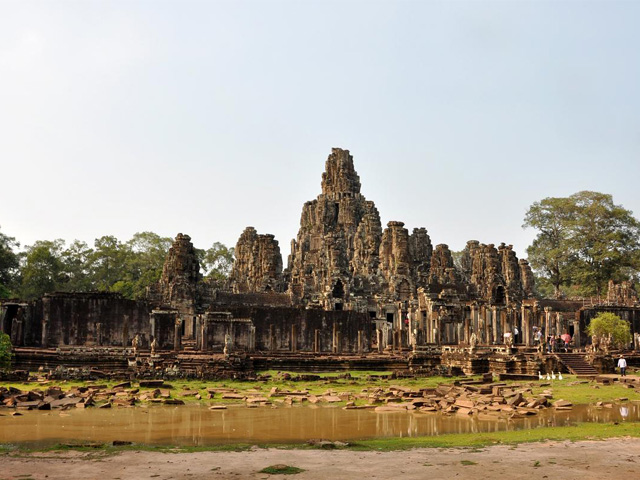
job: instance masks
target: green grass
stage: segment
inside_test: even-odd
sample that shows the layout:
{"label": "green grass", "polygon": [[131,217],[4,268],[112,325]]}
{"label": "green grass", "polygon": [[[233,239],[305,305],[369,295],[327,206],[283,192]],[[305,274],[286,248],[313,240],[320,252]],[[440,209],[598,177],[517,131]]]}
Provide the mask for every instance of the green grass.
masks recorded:
{"label": "green grass", "polygon": [[353,444],[349,447],[356,450],[402,450],[416,448],[482,447],[498,444],[512,444],[527,443],[551,440],[558,441],[602,440],[617,437],[633,437],[640,438],[640,422],[627,422],[619,424],[581,423],[574,426],[552,427],[544,427],[524,430],[476,433],[452,434],[424,437],[385,438],[362,441]]}
{"label": "green grass", "polygon": [[[388,379],[369,379],[373,376],[390,375],[391,372],[360,371],[352,372],[313,372],[308,375],[320,375],[324,380],[316,381],[295,381],[282,379],[282,374],[287,373],[294,377],[306,374],[298,372],[262,371],[257,373],[264,376],[269,375],[270,379],[266,381],[244,381],[238,380],[206,381],[194,379],[180,379],[166,382],[173,387],[170,391],[171,398],[183,400],[186,404],[194,405],[203,402],[221,404],[237,404],[241,401],[234,399],[222,399],[220,393],[215,394],[214,399],[207,399],[207,389],[224,388],[236,390],[238,394],[255,395],[267,395],[273,387],[283,390],[306,390],[312,395],[321,395],[330,389],[338,395],[347,392],[355,395],[362,394],[363,389],[372,390],[376,388],[387,388],[394,386],[417,389],[437,386],[444,383],[453,383],[457,378],[431,377]],[[110,388],[122,382],[110,380],[90,382],[82,381],[51,381],[46,384],[35,382],[13,383],[1,384],[0,386],[14,387],[24,391],[37,389],[44,390],[53,386],[59,386],[64,391],[93,384],[106,385]],[[196,391],[202,396],[201,400],[196,399],[194,395],[182,395],[185,390]],[[152,392],[156,388],[140,388],[139,395]],[[369,402],[365,399],[355,399],[356,404],[363,404]],[[351,378],[339,378],[346,373],[350,373]],[[137,383],[132,381],[132,388],[136,387]],[[339,406],[346,402],[333,404]],[[253,390],[259,393],[249,392]]]}
{"label": "green grass", "polygon": [[[538,394],[547,389],[553,390],[553,399],[563,399],[568,400],[575,404],[591,404],[599,401],[608,402],[612,402],[619,398],[625,397],[631,400],[640,400],[640,394],[634,389],[625,388],[617,382],[610,385],[602,385],[592,381],[585,384],[568,385],[578,379],[572,375],[568,375],[563,381],[541,382],[533,382],[533,393]],[[551,386],[543,387],[536,386],[540,383],[551,383]]]}
{"label": "green grass", "polygon": [[[351,378],[339,378],[344,372],[311,373],[324,377],[322,381],[299,381],[283,380],[280,374],[284,372],[266,371],[258,374],[272,376],[268,381],[217,381],[185,380],[181,379],[167,382],[174,387],[170,391],[171,398],[179,399],[188,404],[197,404],[203,402],[221,404],[238,404],[240,400],[222,399],[220,393],[216,394],[212,400],[207,399],[207,389],[224,388],[232,389],[243,395],[267,395],[273,386],[283,390],[305,390],[314,395],[321,395],[330,389],[337,394],[348,392],[357,395],[363,394],[363,390],[371,391],[377,388],[387,389],[392,386],[416,389],[434,387],[440,384],[450,384],[461,378],[428,377],[387,379],[371,379],[371,375],[377,376],[389,374],[391,372],[350,372]],[[631,400],[640,400],[640,394],[634,389],[624,388],[616,382],[612,385],[603,385],[592,382],[586,384],[568,385],[576,380],[575,376],[567,375],[563,381],[552,381],[550,386],[540,388],[540,382],[506,382],[525,386],[531,385],[534,396],[547,389],[552,389],[554,399],[564,399],[576,404],[588,404],[600,401],[610,402],[625,396]],[[6,387],[12,386],[21,390],[38,389],[43,390],[52,386],[59,386],[65,391],[95,383],[112,387],[121,381],[101,381],[91,382],[69,381],[52,381],[46,384],[32,383],[15,383],[1,384]],[[192,395],[182,395],[185,390],[197,391],[203,399],[198,400]],[[141,388],[138,395],[153,392],[153,388]],[[356,404],[363,404],[369,401],[364,399],[355,399]],[[294,372],[286,372],[294,377],[301,374]]]}
{"label": "green grass", "polygon": [[296,467],[286,465],[282,465],[273,465],[265,468],[259,471],[259,473],[274,474],[283,474],[287,475],[292,474],[297,474],[305,471],[303,469]]}

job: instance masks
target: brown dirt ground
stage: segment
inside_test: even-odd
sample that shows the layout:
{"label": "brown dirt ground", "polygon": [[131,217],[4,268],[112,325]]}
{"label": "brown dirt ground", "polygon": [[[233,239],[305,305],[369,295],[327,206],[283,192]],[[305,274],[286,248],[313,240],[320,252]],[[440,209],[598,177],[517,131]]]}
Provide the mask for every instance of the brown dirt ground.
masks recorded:
{"label": "brown dirt ground", "polygon": [[[640,439],[611,439],[604,441],[527,443],[516,446],[493,446],[480,449],[420,449],[390,452],[373,452],[259,449],[243,452],[164,453],[128,451],[111,456],[93,457],[89,454],[74,452],[54,453],[48,452],[16,457],[6,455],[0,456],[0,479],[101,479],[160,479],[293,479],[297,480],[382,479],[394,478],[407,479],[499,478],[503,479],[560,478],[564,480],[613,479],[640,479]],[[305,472],[295,475],[271,475],[259,473],[262,468],[275,464],[285,464],[302,468]]]}

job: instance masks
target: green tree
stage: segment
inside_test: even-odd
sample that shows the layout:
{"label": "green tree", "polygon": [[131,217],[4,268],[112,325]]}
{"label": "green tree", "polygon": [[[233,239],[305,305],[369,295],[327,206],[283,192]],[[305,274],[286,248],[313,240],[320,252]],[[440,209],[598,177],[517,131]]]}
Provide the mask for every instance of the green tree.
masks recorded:
{"label": "green tree", "polygon": [[201,266],[205,273],[206,280],[217,287],[221,287],[225,286],[232,269],[234,258],[234,248],[228,248],[223,244],[219,242],[215,242],[208,250],[199,252],[201,256],[200,260]]}
{"label": "green tree", "polygon": [[131,253],[127,258],[126,268],[121,285],[114,286],[114,290],[121,289],[122,293],[131,298],[138,299],[145,298],[147,287],[155,283],[160,279],[165,259],[172,244],[172,239],[168,237],[162,237],[152,232],[138,232],[126,243]]}
{"label": "green tree", "polygon": [[631,212],[614,203],[611,195],[587,191],[583,191],[566,198],[547,198],[533,204],[528,210],[523,227],[531,227],[540,231],[527,251],[530,263],[540,276],[553,286],[556,297],[561,296],[563,287],[571,286],[584,295],[601,294],[610,279],[618,281],[633,278],[637,275],[640,264],[640,222],[634,218]]}
{"label": "green tree", "polygon": [[630,275],[635,276],[640,268],[640,223],[629,211],[614,203],[611,195],[586,191],[575,194],[570,197],[575,204],[575,213],[571,231],[572,249],[577,256],[572,269],[574,283],[581,285],[585,293],[603,294],[610,279],[617,281],[628,280]]}
{"label": "green tree", "polygon": [[19,243],[12,237],[10,237],[0,232],[0,298],[8,298],[12,293],[12,286],[14,285],[19,269],[19,255],[14,252],[14,248],[19,248]]}
{"label": "green tree", "polygon": [[62,252],[61,257],[65,279],[64,290],[69,291],[87,292],[95,289],[95,280],[92,275],[90,267],[90,261],[94,251],[84,242],[76,239],[69,247]]}
{"label": "green tree", "polygon": [[64,245],[64,241],[60,239],[52,241],[38,241],[26,249],[24,264],[21,271],[22,274],[20,292],[21,296],[26,299],[33,299],[38,298],[47,293],[62,290],[66,279],[64,272],[64,266],[62,260],[62,253]]}
{"label": "green tree", "polygon": [[89,267],[95,288],[101,291],[111,291],[113,286],[117,283],[125,280],[125,272],[127,263],[130,261],[131,251],[128,245],[122,243],[114,236],[103,236],[95,240],[94,244],[94,248],[89,257]]}
{"label": "green tree", "polygon": [[10,338],[7,334],[0,332],[0,369],[7,369],[10,367],[12,355],[11,351],[12,349]]}
{"label": "green tree", "polygon": [[592,336],[603,337],[611,335],[612,343],[615,347],[622,348],[626,347],[631,343],[631,338],[630,324],[613,313],[605,312],[601,312],[591,320],[587,328],[587,335]]}

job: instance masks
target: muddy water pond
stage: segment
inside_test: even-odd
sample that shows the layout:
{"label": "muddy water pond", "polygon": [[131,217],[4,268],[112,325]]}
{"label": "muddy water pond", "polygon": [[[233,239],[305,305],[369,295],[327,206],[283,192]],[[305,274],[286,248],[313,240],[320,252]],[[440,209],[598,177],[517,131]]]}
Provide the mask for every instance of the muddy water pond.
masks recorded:
{"label": "muddy water pond", "polygon": [[555,412],[553,408],[542,411],[536,415],[515,419],[498,418],[487,415],[466,416],[435,413],[389,412],[377,413],[371,410],[347,410],[337,407],[298,406],[283,408],[231,406],[225,410],[210,410],[205,406],[150,407],[99,409],[73,409],[65,411],[22,411],[22,416],[12,416],[9,409],[0,409],[0,444],[21,444],[36,447],[65,443],[128,441],[140,444],[155,445],[200,446],[236,443],[292,443],[318,439],[349,441],[372,438],[426,436],[448,433],[473,433],[535,428],[542,426],[557,426],[570,425],[580,422],[640,421],[640,404],[626,403],[607,408],[582,405],[576,406],[570,411]]}

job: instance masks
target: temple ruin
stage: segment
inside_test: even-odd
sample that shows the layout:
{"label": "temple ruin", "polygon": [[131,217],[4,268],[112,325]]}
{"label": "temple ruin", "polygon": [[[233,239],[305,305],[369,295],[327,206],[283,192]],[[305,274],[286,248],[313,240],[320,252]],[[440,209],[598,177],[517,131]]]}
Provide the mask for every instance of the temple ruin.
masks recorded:
{"label": "temple ruin", "polygon": [[535,333],[570,334],[577,349],[585,346],[588,340],[585,331],[589,321],[600,311],[612,311],[630,322],[633,334],[640,334],[640,303],[631,283],[610,284],[606,301],[598,304],[536,298],[533,272],[525,259],[519,259],[510,244],[484,244],[472,239],[456,257],[444,242],[434,245],[425,227],[407,229],[402,221],[388,221],[384,229],[375,203],[362,195],[360,179],[348,150],[334,148],[326,161],[321,181],[321,193],[302,207],[300,227],[284,269],[278,241],[271,234],[260,234],[252,227],[247,227],[238,239],[227,289],[215,288],[202,278],[196,252],[189,236],[178,234],[167,256],[159,282],[149,288],[145,301],[132,301],[110,293],[51,293],[33,302],[10,300],[0,302],[0,329],[11,336],[18,366],[53,365],[71,351],[79,355],[77,362],[87,361],[87,351],[113,362],[144,350],[152,363],[185,361],[201,372],[207,368],[306,367],[385,368],[402,363],[409,369],[447,365],[468,373],[494,371],[529,373],[539,370],[545,361],[535,347]]}

